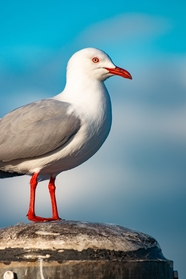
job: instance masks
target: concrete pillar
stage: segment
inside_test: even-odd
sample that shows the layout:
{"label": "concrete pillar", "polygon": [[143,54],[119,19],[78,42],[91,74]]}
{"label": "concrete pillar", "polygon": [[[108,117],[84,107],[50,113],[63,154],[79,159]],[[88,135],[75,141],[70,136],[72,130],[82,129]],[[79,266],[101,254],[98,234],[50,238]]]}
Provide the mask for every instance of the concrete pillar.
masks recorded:
{"label": "concrete pillar", "polygon": [[116,225],[83,222],[69,221],[62,220],[57,222],[41,223],[19,224],[8,228],[0,229],[0,278],[9,279],[17,278],[18,279],[106,279],[173,279],[173,265],[172,261],[166,259],[163,255],[159,245],[155,239],[145,234]]}

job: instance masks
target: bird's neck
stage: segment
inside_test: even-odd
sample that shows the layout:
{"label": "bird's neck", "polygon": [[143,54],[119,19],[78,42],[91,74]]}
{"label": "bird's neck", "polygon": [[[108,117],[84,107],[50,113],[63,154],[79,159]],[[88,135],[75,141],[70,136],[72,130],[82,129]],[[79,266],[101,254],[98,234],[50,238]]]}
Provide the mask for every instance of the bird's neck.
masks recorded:
{"label": "bird's neck", "polygon": [[101,123],[108,118],[108,123],[111,123],[112,114],[111,109],[111,104],[110,97],[106,88],[103,82],[99,81],[87,81],[87,80],[82,83],[75,84],[71,82],[67,83],[64,91],[55,97],[54,98],[64,102],[67,102],[71,104],[75,113],[82,116],[84,118],[91,118],[91,121],[97,121]]}
{"label": "bird's neck", "polygon": [[104,98],[105,99],[109,98],[107,89],[106,88],[103,82],[102,82],[98,80],[86,79],[80,80],[82,79],[67,79],[67,82],[63,92],[58,95],[58,99],[60,99],[67,102],[78,104],[87,105],[93,103],[95,104],[101,102],[105,102]]}

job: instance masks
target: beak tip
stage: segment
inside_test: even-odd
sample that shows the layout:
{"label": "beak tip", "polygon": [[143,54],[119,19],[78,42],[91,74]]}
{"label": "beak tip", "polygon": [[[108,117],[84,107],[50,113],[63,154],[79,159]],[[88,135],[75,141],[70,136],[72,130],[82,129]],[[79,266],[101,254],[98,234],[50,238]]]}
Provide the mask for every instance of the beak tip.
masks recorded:
{"label": "beak tip", "polygon": [[122,76],[124,78],[131,79],[132,81],[132,77],[130,73],[126,70],[122,68],[116,66],[115,68],[104,68],[107,69],[109,72],[110,73],[114,75]]}

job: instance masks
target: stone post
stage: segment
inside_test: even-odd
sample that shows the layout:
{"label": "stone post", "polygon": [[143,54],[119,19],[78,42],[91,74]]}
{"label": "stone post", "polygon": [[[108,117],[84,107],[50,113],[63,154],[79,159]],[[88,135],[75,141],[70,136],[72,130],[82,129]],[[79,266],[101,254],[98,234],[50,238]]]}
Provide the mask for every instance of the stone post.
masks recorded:
{"label": "stone post", "polygon": [[173,265],[172,261],[168,260],[163,256],[160,246],[154,238],[145,234],[116,225],[61,220],[57,222],[20,224],[6,228],[0,230],[0,278],[9,279],[17,278],[18,279],[116,279],[173,279]]}

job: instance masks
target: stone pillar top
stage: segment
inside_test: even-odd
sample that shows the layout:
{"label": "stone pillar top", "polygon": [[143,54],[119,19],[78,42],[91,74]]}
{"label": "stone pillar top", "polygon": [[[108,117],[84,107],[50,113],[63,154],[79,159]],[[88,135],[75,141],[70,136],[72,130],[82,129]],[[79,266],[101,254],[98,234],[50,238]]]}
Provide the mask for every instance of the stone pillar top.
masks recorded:
{"label": "stone pillar top", "polygon": [[[19,223],[17,225],[0,229],[0,259],[5,260],[5,253],[9,260],[22,260],[38,258],[38,255],[42,256],[49,260],[62,259],[74,259],[78,258],[87,259],[91,257],[98,259],[109,254],[108,257],[112,259],[120,257],[129,259],[130,258],[140,259],[145,258],[165,259],[162,253],[159,245],[155,239],[150,236],[140,232],[125,228],[119,225],[72,221],[61,220],[56,222],[38,223],[31,223],[27,224]],[[11,253],[13,249],[15,253]]]}

